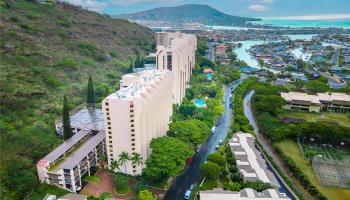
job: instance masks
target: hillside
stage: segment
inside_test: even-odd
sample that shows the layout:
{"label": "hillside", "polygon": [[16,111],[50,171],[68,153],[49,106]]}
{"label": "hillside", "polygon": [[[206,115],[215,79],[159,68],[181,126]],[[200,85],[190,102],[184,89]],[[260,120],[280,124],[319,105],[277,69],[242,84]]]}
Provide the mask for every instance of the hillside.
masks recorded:
{"label": "hillside", "polygon": [[63,140],[54,134],[54,121],[61,116],[63,95],[67,95],[72,108],[85,102],[88,76],[92,76],[99,101],[111,91],[116,90],[119,86],[119,79],[123,73],[127,71],[131,59],[135,57],[136,53],[145,54],[150,51],[155,42],[153,33],[148,29],[121,19],[114,19],[67,4],[41,4],[28,0],[1,0],[0,5],[0,31],[1,37],[0,48],[0,98],[1,106],[0,131],[0,199],[21,199],[36,187],[37,183],[35,163]]}
{"label": "hillside", "polygon": [[180,6],[172,7],[162,7],[144,11],[135,13],[119,15],[115,17],[133,20],[167,21],[179,23],[184,22],[194,22],[201,23],[207,25],[244,25],[248,21],[254,21],[259,19],[241,17],[229,15],[221,12],[207,5],[195,4],[189,4]]}

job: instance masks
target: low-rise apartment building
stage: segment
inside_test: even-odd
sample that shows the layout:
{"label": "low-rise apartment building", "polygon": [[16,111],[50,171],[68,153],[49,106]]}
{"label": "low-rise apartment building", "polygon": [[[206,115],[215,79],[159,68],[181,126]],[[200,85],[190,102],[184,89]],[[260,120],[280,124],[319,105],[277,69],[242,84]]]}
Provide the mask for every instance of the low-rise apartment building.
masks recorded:
{"label": "low-rise apartment building", "polygon": [[[109,166],[113,160],[119,160],[119,155],[123,152],[128,153],[130,157],[138,153],[143,159],[144,163],[150,154],[149,145],[153,138],[164,136],[168,130],[168,126],[172,112],[172,107],[173,103],[172,99],[173,73],[167,70],[146,70],[135,73],[124,75],[120,83],[120,90],[106,97],[102,103],[102,107],[104,112],[106,136],[106,143],[108,162]],[[141,174],[143,166],[143,164],[139,165],[133,164],[130,160],[126,164],[126,172],[123,166],[121,171],[130,174]]]}
{"label": "low-rise apartment building", "polygon": [[157,54],[156,58],[157,68],[160,70],[170,70],[173,74],[174,78],[174,82],[172,86],[173,93],[172,95],[173,103],[180,104],[182,100],[185,95],[185,90],[188,86],[192,72],[192,70],[195,66],[195,52],[197,48],[197,39],[195,35],[187,34],[176,32],[175,33],[169,32],[157,33]]}
{"label": "low-rise apartment building", "polygon": [[238,200],[291,200],[285,193],[279,191],[281,186],[276,177],[270,169],[266,162],[261,153],[257,148],[255,144],[255,138],[252,134],[240,132],[233,135],[228,144],[232,153],[236,159],[236,165],[239,172],[241,176],[245,182],[250,181],[261,181],[265,183],[269,183],[273,188],[265,190],[261,192],[256,191],[251,188],[245,188],[239,191],[232,191],[224,190],[220,188],[216,188],[212,190],[200,191],[200,200],[229,200],[233,199]]}
{"label": "low-rise apartment building", "polygon": [[81,130],[75,134],[42,159],[37,164],[37,169],[39,180],[48,184],[55,185],[72,192],[76,192],[80,190],[82,186],[82,176],[91,176],[91,170],[93,167],[97,167],[99,160],[103,154],[105,154],[105,131],[89,130]]}
{"label": "low-rise apartment building", "polygon": [[291,92],[287,93],[281,93],[281,97],[288,103],[282,107],[286,109],[291,109],[307,111],[313,112],[328,111],[350,112],[350,95],[343,93],[318,93],[314,95],[310,95],[306,93],[295,92]]}
{"label": "low-rise apartment building", "polygon": [[261,152],[256,148],[255,144],[255,140],[254,136],[248,133],[239,132],[234,134],[232,138],[229,141],[229,145],[232,153],[236,159],[236,165],[240,174],[244,181],[257,181],[259,180],[263,182],[268,183],[277,187],[280,187],[279,183],[272,172],[267,165],[265,160],[261,154]]}

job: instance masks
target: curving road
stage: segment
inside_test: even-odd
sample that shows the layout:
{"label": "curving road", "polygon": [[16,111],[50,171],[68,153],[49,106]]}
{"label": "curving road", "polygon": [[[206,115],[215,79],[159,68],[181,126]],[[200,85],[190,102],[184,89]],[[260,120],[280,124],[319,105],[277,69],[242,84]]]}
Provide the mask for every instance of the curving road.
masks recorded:
{"label": "curving road", "polygon": [[[284,174],[287,174],[286,170],[281,162],[277,157],[269,144],[265,139],[259,132],[259,129],[255,120],[254,114],[253,114],[251,106],[251,100],[256,91],[252,90],[244,97],[244,102],[243,100],[244,108],[244,113],[253,129],[258,141],[262,146],[266,153],[271,156]],[[270,162],[266,159],[267,163],[269,163],[269,168],[268,169],[273,172],[278,181],[280,186],[279,191],[282,193],[286,193],[288,197],[292,199],[293,200],[298,199],[294,192],[290,189],[288,185],[278,173],[274,168]]]}
{"label": "curving road", "polygon": [[224,101],[225,99],[224,108],[224,112],[222,116],[218,120],[219,124],[216,128],[215,133],[210,136],[207,140],[205,144],[203,144],[199,152],[194,155],[192,159],[192,163],[186,167],[180,175],[176,177],[171,186],[166,193],[163,200],[177,200],[184,199],[184,195],[186,191],[191,185],[196,183],[200,176],[200,171],[199,169],[201,164],[206,161],[208,155],[215,151],[216,146],[220,140],[224,140],[229,130],[231,124],[232,116],[232,109],[229,107],[231,90],[234,90],[241,81],[240,81],[224,87]]}

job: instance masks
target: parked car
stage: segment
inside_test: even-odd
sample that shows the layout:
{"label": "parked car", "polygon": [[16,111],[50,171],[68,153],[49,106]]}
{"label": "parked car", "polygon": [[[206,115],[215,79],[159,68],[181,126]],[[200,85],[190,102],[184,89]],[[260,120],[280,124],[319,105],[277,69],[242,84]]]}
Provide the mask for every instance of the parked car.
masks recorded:
{"label": "parked car", "polygon": [[184,198],[185,200],[189,200],[190,198],[192,190],[191,192],[191,190],[187,190],[185,193]]}
{"label": "parked car", "polygon": [[220,146],[219,143],[217,146],[216,144],[215,150],[218,150]]}
{"label": "parked car", "polygon": [[200,145],[197,145],[196,150],[196,152],[199,152],[201,148],[202,145],[198,144]]}
{"label": "parked car", "polygon": [[192,157],[188,157],[190,158],[187,158],[186,162],[189,166],[192,162]]}
{"label": "parked car", "polygon": [[216,129],[216,127],[212,127],[211,131],[212,135],[215,131]]}
{"label": "parked car", "polygon": [[220,140],[218,144],[221,145],[222,145],[223,141],[224,140]]}

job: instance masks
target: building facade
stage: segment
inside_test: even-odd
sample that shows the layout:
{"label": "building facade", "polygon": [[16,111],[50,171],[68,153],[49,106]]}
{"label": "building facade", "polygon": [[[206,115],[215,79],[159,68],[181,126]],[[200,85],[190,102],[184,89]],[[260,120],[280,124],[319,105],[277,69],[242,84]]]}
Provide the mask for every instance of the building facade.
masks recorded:
{"label": "building facade", "polygon": [[306,93],[294,92],[287,93],[281,93],[281,97],[288,103],[282,107],[291,110],[299,110],[313,112],[327,111],[350,112],[350,95],[343,93],[318,93],[314,95],[310,95]]}
{"label": "building facade", "polygon": [[[120,153],[125,152],[131,157],[137,153],[141,155],[144,163],[150,154],[149,145],[153,138],[164,136],[168,130],[168,126],[172,112],[172,90],[168,89],[173,87],[173,73],[168,70],[146,70],[135,73],[124,75],[120,83],[120,90],[106,97],[102,103],[105,121],[107,155],[109,166],[114,160],[118,162]],[[141,174],[143,165],[134,165],[129,160],[126,164],[120,167],[122,172],[130,174]]]}
{"label": "building facade", "polygon": [[54,185],[75,193],[79,191],[82,187],[82,177],[92,175],[92,168],[96,168],[101,157],[101,156],[105,154],[105,131],[89,130],[82,130],[76,133],[53,151],[42,159],[37,164],[37,169],[39,180],[48,184]]}
{"label": "building facade", "polygon": [[173,74],[174,78],[174,82],[172,88],[172,95],[173,103],[180,104],[182,100],[185,95],[185,90],[188,86],[193,69],[195,65],[195,52],[197,48],[197,38],[193,35],[189,34],[179,33],[164,32],[157,34],[157,54],[156,58],[157,68],[160,70],[170,70]]}

